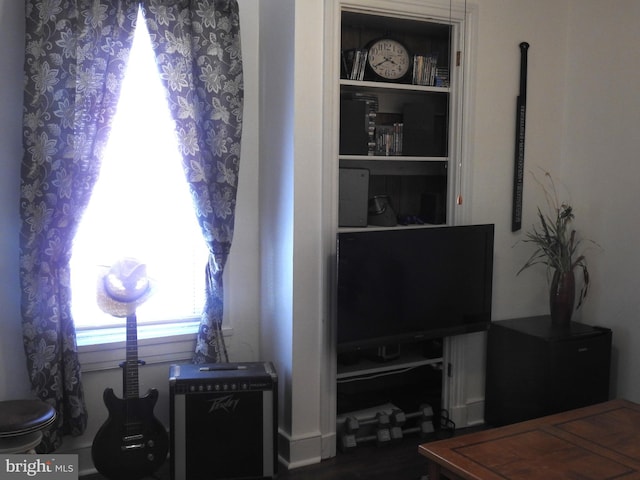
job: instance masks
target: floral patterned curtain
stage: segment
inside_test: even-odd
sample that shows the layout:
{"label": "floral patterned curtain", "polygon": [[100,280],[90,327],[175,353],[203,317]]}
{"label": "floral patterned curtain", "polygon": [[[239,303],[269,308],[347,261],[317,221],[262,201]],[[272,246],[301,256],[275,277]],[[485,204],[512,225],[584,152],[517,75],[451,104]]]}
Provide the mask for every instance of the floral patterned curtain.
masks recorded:
{"label": "floral patterned curtain", "polygon": [[76,346],[75,331],[70,311],[69,263],[73,239],[81,216],[88,202],[99,171],[102,152],[108,137],[110,122],[115,110],[135,26],[137,5],[125,0],[26,0],[25,78],[23,139],[24,153],[21,171],[21,189],[20,210],[22,222],[20,242],[20,267],[24,348],[33,392],[58,411],[57,425],[45,434],[40,450],[48,453],[61,445],[63,434],[80,435],[86,429],[87,417]]}
{"label": "floral patterned curtain", "polygon": [[206,267],[206,301],[198,334],[193,363],[228,362],[228,357],[222,333],[223,295],[222,275],[233,237],[243,109],[243,77],[240,40],[239,12],[237,0],[148,0],[142,4],[162,80],[167,90],[169,107],[176,124],[183,164],[196,209],[198,220],[210,252],[209,261]]}
{"label": "floral patterned curtain", "polygon": [[188,179],[202,230],[211,254],[206,270],[207,297],[193,362],[229,361],[221,330],[223,294],[222,275],[232,240],[239,163],[243,92],[238,6],[236,0],[26,0],[24,127],[20,209],[22,222],[20,244],[23,334],[28,369],[34,393],[58,410],[57,424],[46,434],[40,449],[44,452],[59,448],[64,434],[82,434],[86,428],[87,416],[76,345],[75,331],[70,311],[69,263],[73,238],[96,181],[116,107],[135,28],[138,8],[142,5],[177,128]]}

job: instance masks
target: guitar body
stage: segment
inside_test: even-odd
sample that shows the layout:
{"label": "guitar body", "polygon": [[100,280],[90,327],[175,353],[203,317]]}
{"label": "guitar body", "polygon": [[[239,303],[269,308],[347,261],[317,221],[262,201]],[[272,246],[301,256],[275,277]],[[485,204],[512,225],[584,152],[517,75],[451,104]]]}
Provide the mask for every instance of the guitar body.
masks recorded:
{"label": "guitar body", "polygon": [[151,475],[165,462],[168,451],[168,435],[163,425],[154,415],[153,411],[158,398],[158,390],[150,389],[144,397],[119,399],[110,387],[104,390],[103,398],[108,411],[108,417],[95,436],[92,446],[92,457],[95,468],[107,478],[115,480],[137,480]]}

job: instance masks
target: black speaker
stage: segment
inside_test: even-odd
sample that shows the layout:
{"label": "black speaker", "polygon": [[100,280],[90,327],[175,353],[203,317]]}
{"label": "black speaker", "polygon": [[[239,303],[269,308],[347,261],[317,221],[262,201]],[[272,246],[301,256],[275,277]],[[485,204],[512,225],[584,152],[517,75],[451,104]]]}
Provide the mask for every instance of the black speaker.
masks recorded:
{"label": "black speaker", "polygon": [[367,227],[368,203],[369,170],[357,168],[339,168],[339,226],[352,227]]}
{"label": "black speaker", "polygon": [[342,155],[367,155],[368,149],[368,117],[369,107],[366,101],[341,99],[340,118],[340,129],[339,152]]}
{"label": "black speaker", "polygon": [[257,479],[274,478],[277,474],[277,375],[272,363],[246,363],[199,364],[172,365],[170,369],[170,459],[172,480]]}

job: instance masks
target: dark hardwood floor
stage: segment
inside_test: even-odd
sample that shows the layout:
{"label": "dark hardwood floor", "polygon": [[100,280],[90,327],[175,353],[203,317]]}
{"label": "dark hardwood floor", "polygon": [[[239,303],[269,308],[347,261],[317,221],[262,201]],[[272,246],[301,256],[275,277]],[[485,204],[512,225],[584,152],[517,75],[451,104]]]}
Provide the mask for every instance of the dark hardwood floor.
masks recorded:
{"label": "dark hardwood floor", "polygon": [[[425,442],[418,435],[406,436],[401,442],[379,446],[373,444],[363,445],[348,453],[338,453],[337,456],[309,466],[288,470],[280,466],[277,478],[281,480],[354,480],[358,479],[377,480],[422,480],[426,479],[427,468],[426,461],[418,452],[418,445]],[[155,476],[156,480],[170,480],[168,460]],[[82,477],[83,480],[105,480],[103,476],[96,474]],[[477,430],[477,428],[460,429],[455,433],[458,435]]]}
{"label": "dark hardwood floor", "polygon": [[424,441],[417,436],[412,436],[404,439],[398,443],[378,447],[374,445],[363,445],[348,453],[340,453],[335,457],[316,464],[287,471],[281,470],[277,478],[291,480],[327,480],[331,479],[350,480],[360,479],[375,480],[421,480],[427,471],[426,460],[418,454],[418,445]]}

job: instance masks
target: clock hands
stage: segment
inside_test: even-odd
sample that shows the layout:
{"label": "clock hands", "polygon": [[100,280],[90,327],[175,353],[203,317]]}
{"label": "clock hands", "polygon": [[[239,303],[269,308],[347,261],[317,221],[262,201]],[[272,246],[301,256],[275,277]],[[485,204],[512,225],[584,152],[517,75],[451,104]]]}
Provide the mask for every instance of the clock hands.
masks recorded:
{"label": "clock hands", "polygon": [[387,62],[393,63],[395,65],[399,65],[394,60],[388,57],[385,57],[382,61],[372,66],[377,67]]}

